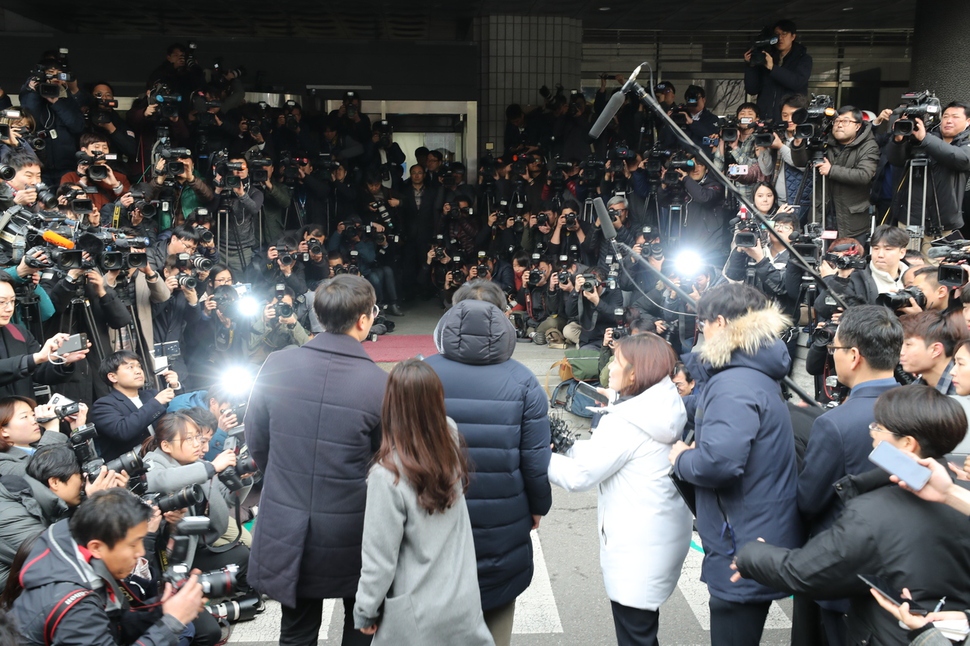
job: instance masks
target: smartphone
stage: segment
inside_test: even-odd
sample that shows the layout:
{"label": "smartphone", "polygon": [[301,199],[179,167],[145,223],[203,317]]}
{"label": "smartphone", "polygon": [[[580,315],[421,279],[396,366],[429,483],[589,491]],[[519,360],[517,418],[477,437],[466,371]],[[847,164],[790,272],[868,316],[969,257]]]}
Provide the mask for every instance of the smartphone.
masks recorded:
{"label": "smartphone", "polygon": [[928,468],[918,464],[914,458],[884,440],[868,456],[871,462],[891,475],[897,475],[911,490],[918,491],[924,487],[930,478],[931,472]]}
{"label": "smartphone", "polygon": [[86,334],[82,333],[70,336],[56,351],[57,354],[62,356],[66,354],[80,351],[87,348],[88,339]]}
{"label": "smartphone", "polygon": [[740,165],[736,164],[729,167],[729,175],[734,176],[743,176],[748,174],[749,169],[748,165]]}
{"label": "smartphone", "polygon": [[577,387],[577,392],[589,397],[598,403],[604,406],[608,405],[610,402],[609,398],[597,391],[595,387],[585,382],[579,381]]}
{"label": "smartphone", "polygon": [[901,592],[895,592],[891,586],[882,578],[874,575],[862,574],[856,575],[869,587],[874,589],[896,606],[900,606],[904,602],[910,604],[910,614],[924,616],[928,614],[928,610],[921,608],[912,601],[901,598]]}

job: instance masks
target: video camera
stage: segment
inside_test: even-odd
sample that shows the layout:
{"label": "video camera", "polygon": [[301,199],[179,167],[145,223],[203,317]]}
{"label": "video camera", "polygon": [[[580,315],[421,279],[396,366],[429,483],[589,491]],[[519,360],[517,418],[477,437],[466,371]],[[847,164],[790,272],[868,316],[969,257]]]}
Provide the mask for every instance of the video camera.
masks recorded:
{"label": "video camera", "polygon": [[900,309],[911,305],[910,300],[914,300],[919,307],[925,309],[926,303],[926,299],[925,295],[919,287],[915,286],[910,287],[892,292],[880,294],[877,298],[876,304],[888,307],[897,313]]}
{"label": "video camera", "polygon": [[739,213],[737,217],[729,221],[729,225],[735,227],[734,243],[737,248],[751,248],[756,247],[767,242],[767,232],[763,230],[759,222],[748,213],[746,209],[742,209]]}
{"label": "video camera", "polygon": [[767,64],[767,58],[772,55],[770,50],[777,44],[779,40],[772,27],[764,27],[751,45],[750,50],[752,54],[747,64],[752,68],[759,67],[765,67]]}
{"label": "video camera", "polygon": [[825,136],[831,131],[832,123],[837,114],[832,98],[827,95],[813,95],[812,99],[807,108],[800,108],[793,113],[791,119],[796,125],[794,135],[796,139],[807,139],[810,147],[814,144],[824,144]]}
{"label": "video camera", "polygon": [[[233,450],[237,457],[236,466],[228,467],[218,476],[221,482],[232,492],[240,491],[244,485],[242,478],[258,472],[258,468],[249,452],[248,447],[244,444],[239,446],[235,436],[241,427],[236,427],[233,431],[233,435],[229,436],[224,445],[225,449]],[[236,413],[238,420],[245,414],[242,410]]]}
{"label": "video camera", "polygon": [[907,137],[913,135],[915,124],[915,119],[921,119],[927,131],[939,125],[943,111],[941,103],[934,93],[928,90],[920,92],[909,92],[900,97],[908,104],[896,111],[900,118],[893,123],[892,134]]}
{"label": "video camera", "polygon": [[167,85],[160,83],[154,86],[150,94],[150,101],[154,104],[158,106],[158,114],[163,118],[170,119],[178,116],[179,106],[182,100],[181,95],[177,94]]}

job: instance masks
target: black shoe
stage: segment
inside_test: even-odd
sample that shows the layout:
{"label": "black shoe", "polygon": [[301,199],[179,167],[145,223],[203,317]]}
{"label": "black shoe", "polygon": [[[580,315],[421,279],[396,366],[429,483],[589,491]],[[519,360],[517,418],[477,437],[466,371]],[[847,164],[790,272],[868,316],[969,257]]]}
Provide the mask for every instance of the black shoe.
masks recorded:
{"label": "black shoe", "polygon": [[399,305],[395,304],[392,304],[387,307],[386,311],[389,315],[397,317],[405,316]]}

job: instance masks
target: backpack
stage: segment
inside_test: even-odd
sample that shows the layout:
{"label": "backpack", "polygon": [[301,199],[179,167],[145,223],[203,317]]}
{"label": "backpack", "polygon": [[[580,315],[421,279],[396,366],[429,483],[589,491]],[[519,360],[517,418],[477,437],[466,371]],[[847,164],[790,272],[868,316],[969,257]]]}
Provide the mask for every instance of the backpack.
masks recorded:
{"label": "backpack", "polygon": [[558,384],[553,391],[550,400],[550,405],[554,408],[561,408],[576,416],[584,418],[592,418],[594,413],[586,407],[596,407],[596,402],[590,397],[577,391],[579,383],[576,379],[567,379]]}

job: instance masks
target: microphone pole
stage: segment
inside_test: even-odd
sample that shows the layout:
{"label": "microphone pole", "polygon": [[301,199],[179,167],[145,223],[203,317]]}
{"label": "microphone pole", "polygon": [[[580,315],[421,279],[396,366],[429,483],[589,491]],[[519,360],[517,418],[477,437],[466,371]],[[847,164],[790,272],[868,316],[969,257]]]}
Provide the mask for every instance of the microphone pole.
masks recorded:
{"label": "microphone pole", "polygon": [[[726,190],[734,193],[740,203],[747,207],[749,213],[764,227],[770,227],[766,216],[756,209],[750,201],[742,195],[740,191],[721,169],[717,168],[705,152],[693,142],[662,108],[653,96],[634,80],[641,67],[639,65],[635,72],[623,87],[634,91],[642,104],[654,113],[662,122],[666,124],[677,137],[685,150],[689,151],[707,167],[709,173],[713,173]],[[790,254],[790,259],[796,259],[819,286],[824,284],[822,277],[805,259],[783,236],[776,236],[783,246]],[[847,309],[848,305],[837,292],[829,289],[829,293],[840,307]],[[607,113],[605,109],[601,118]]]}

